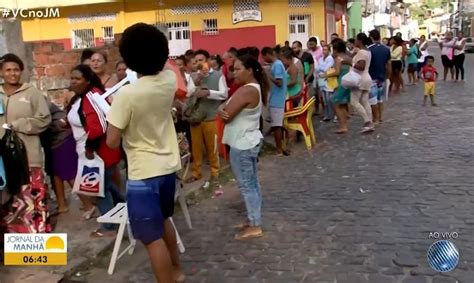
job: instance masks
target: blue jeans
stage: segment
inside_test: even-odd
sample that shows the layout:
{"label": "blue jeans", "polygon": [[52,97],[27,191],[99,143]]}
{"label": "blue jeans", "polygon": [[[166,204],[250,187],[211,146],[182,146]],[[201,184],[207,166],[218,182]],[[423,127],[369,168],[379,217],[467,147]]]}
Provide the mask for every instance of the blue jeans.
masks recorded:
{"label": "blue jeans", "polygon": [[335,114],[333,108],[332,98],[333,92],[329,92],[325,90],[322,91],[322,92],[324,104],[324,114],[325,118],[330,118],[328,119],[333,120],[335,116]]}
{"label": "blue jeans", "polygon": [[258,177],[257,166],[257,159],[262,143],[253,148],[248,150],[241,150],[231,147],[230,150],[230,160],[231,166],[246,206],[248,220],[251,226],[261,226],[261,205],[262,203],[261,188]]}
{"label": "blue jeans", "polygon": [[[114,197],[124,199],[121,195],[119,190],[113,182],[112,177],[116,166],[113,166],[105,169],[104,196],[102,199],[101,197],[97,198],[97,207],[101,214],[102,215],[106,214],[109,211],[114,207]],[[106,224],[102,224],[102,228],[108,230],[114,230],[117,226],[113,224],[107,223]]]}

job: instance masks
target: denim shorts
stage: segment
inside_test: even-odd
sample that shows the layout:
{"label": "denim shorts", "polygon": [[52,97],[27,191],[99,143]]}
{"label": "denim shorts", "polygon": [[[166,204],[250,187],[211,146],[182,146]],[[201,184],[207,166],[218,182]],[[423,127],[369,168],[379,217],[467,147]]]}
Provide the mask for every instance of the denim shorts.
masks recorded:
{"label": "denim shorts", "polygon": [[378,103],[382,103],[384,99],[386,89],[385,88],[385,81],[381,81],[375,80],[372,83],[371,88],[369,94],[369,104],[371,105],[375,105]]}
{"label": "denim shorts", "polygon": [[167,175],[141,180],[128,180],[127,185],[127,206],[129,219],[133,234],[136,239],[141,241],[146,245],[162,238],[164,231],[164,221],[172,216],[174,211],[176,177],[175,173]]}

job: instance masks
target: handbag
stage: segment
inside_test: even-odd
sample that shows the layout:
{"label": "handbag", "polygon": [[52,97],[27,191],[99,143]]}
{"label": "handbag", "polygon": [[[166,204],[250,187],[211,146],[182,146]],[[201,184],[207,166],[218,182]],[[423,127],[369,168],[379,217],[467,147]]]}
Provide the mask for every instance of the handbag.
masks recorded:
{"label": "handbag", "polygon": [[205,120],[207,114],[205,110],[202,105],[202,99],[197,97],[193,95],[187,100],[185,109],[183,113],[183,119],[191,124],[196,124],[201,122]]}
{"label": "handbag", "polygon": [[359,87],[361,80],[361,76],[352,69],[347,73],[347,74],[342,77],[341,85],[345,88],[353,89],[355,88],[359,88]]}
{"label": "handbag", "polygon": [[[327,88],[331,90],[335,90],[338,86],[338,84],[337,77],[333,76],[331,77],[327,77]],[[332,68],[332,67],[328,69],[326,73],[328,75],[335,73],[335,68]]]}
{"label": "handbag", "polygon": [[94,158],[91,160],[89,159],[83,154],[79,156],[77,173],[72,192],[78,194],[95,197],[104,197],[105,195],[104,191],[105,187],[105,172],[104,163],[102,159],[94,152]]}
{"label": "handbag", "polygon": [[4,164],[5,178],[8,185],[6,187],[9,194],[14,195],[18,194],[21,190],[22,186],[30,184],[30,177],[29,166],[26,148],[23,142],[13,130],[7,129],[0,143],[0,154]]}

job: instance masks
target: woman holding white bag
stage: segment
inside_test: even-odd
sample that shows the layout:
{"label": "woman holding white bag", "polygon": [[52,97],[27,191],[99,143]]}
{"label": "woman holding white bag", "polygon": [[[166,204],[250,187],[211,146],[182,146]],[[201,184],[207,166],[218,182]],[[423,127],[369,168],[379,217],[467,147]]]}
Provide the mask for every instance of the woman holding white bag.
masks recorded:
{"label": "woman holding white bag", "polygon": [[[97,208],[102,215],[106,213],[113,208],[113,200],[112,195],[120,196],[119,190],[114,184],[112,180],[112,176],[115,169],[121,158],[121,154],[119,150],[109,148],[106,144],[106,134],[107,123],[103,114],[95,104],[92,99],[92,93],[97,93],[102,94],[105,90],[99,78],[88,65],[78,65],[72,70],[71,77],[71,90],[75,92],[75,96],[71,100],[68,109],[68,121],[71,126],[73,134],[76,140],[76,148],[79,158],[86,158],[90,160],[94,159],[96,154],[102,159],[105,167],[104,190],[105,197],[97,197]],[[91,236],[95,237],[112,236],[116,233],[114,225],[106,224],[100,229],[95,231]],[[86,220],[91,218],[95,211],[95,207],[86,209],[84,216]]]}
{"label": "woman holding white bag", "polygon": [[369,92],[371,87],[372,81],[369,70],[371,59],[371,52],[367,50],[367,46],[371,44],[371,41],[365,33],[359,33],[356,38],[355,45],[358,50],[353,59],[353,69],[352,71],[360,75],[360,82],[358,87],[351,89],[350,104],[363,119],[364,123],[361,133],[366,133],[374,131],[374,126],[372,122],[372,114],[371,107],[369,103]]}

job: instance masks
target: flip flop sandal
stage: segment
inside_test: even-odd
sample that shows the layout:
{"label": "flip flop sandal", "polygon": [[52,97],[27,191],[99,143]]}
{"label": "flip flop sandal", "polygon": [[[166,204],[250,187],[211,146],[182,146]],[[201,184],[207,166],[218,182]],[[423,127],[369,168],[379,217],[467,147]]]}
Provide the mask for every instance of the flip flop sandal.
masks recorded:
{"label": "flip flop sandal", "polygon": [[191,178],[189,178],[186,180],[185,181],[186,184],[189,184],[197,181],[203,178],[189,177]]}
{"label": "flip flop sandal", "polygon": [[336,134],[345,134],[349,131],[347,130],[343,130],[339,129],[334,132]]}
{"label": "flip flop sandal", "polygon": [[247,222],[244,222],[240,223],[236,225],[233,226],[233,228],[240,229],[244,229],[250,226],[251,225]]}
{"label": "flip flop sandal", "polygon": [[177,279],[173,280],[178,283],[180,283],[185,282],[186,276],[182,274],[183,275],[180,275]]}
{"label": "flip flop sandal", "polygon": [[93,238],[97,238],[112,237],[116,236],[116,233],[113,231],[101,231],[101,229],[98,229],[90,234],[90,237]]}
{"label": "flip flop sandal", "polygon": [[96,211],[96,207],[94,206],[91,210],[84,212],[82,216],[84,220],[90,220],[94,215]]}
{"label": "flip flop sandal", "polygon": [[363,127],[362,131],[361,132],[362,134],[366,134],[374,132],[374,128],[370,127]]}
{"label": "flip flop sandal", "polygon": [[237,240],[244,240],[258,238],[263,236],[263,232],[258,232],[260,233],[248,233],[246,234],[242,233],[235,235],[234,239]]}

